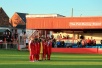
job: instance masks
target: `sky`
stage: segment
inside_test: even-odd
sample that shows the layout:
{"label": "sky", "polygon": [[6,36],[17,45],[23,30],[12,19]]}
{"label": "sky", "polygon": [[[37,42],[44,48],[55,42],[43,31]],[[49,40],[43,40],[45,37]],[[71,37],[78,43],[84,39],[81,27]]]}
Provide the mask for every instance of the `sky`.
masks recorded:
{"label": "sky", "polygon": [[73,16],[77,17],[84,16],[82,17],[87,16],[102,16],[102,0],[0,0],[0,7],[2,7],[8,16],[11,18],[15,12],[27,13],[32,14],[59,14],[70,17],[72,14],[72,7],[73,9]]}

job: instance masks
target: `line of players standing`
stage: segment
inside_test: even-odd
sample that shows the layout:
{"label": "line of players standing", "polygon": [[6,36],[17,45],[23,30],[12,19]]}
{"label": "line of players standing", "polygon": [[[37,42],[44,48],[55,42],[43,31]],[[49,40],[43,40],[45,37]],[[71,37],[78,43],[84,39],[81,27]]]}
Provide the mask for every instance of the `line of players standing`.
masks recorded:
{"label": "line of players standing", "polygon": [[31,38],[31,40],[29,42],[29,46],[28,47],[30,54],[29,58],[31,62],[33,62],[41,60],[50,60],[51,52],[52,44],[52,40],[50,39],[38,38],[40,39],[36,38],[37,39]]}

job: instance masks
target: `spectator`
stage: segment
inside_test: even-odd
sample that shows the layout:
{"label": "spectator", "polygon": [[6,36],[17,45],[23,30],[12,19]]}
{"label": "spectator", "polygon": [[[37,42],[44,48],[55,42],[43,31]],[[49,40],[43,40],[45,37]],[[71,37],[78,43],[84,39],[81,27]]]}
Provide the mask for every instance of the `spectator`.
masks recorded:
{"label": "spectator", "polygon": [[52,47],[55,47],[56,45],[56,39],[53,39],[52,42]]}
{"label": "spectator", "polygon": [[51,35],[51,39],[54,39],[54,35]]}
{"label": "spectator", "polygon": [[21,32],[20,35],[20,45],[23,45],[24,43],[24,41],[22,35],[23,37],[23,32]]}
{"label": "spectator", "polygon": [[57,47],[61,47],[61,42],[59,41],[57,41]]}
{"label": "spectator", "polygon": [[90,45],[93,46],[93,42],[94,43],[92,38],[91,36],[91,40]]}
{"label": "spectator", "polygon": [[81,42],[82,46],[83,49],[86,45],[85,42],[85,40],[82,40]]}
{"label": "spectator", "polygon": [[62,39],[62,35],[60,34],[59,38],[60,36],[60,39]]}
{"label": "spectator", "polygon": [[63,40],[61,43],[61,47],[64,47],[65,46],[65,42]]}
{"label": "spectator", "polygon": [[96,40],[94,38],[93,42],[93,46],[96,46]]}
{"label": "spectator", "polygon": [[77,47],[80,48],[81,43],[78,39],[77,43]]}
{"label": "spectator", "polygon": [[29,42],[28,38],[26,38],[26,48],[28,48],[28,42]]}
{"label": "spectator", "polygon": [[17,43],[18,37],[17,28],[16,30],[15,28],[14,38]]}
{"label": "spectator", "polygon": [[91,46],[91,41],[88,37],[87,41],[87,45],[90,46]]}
{"label": "spectator", "polygon": [[102,44],[102,40],[100,40],[101,45]]}
{"label": "spectator", "polygon": [[22,36],[23,41],[23,45],[26,45],[26,40],[27,36],[25,31],[24,34]]}

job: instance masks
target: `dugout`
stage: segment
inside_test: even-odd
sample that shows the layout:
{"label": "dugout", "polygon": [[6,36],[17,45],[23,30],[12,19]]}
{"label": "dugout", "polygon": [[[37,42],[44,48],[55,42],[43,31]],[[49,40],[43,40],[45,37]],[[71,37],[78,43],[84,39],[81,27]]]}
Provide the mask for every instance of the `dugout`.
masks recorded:
{"label": "dugout", "polygon": [[65,41],[67,40],[63,38],[63,35],[68,35],[69,37],[69,41],[70,39],[72,43],[76,43],[77,40],[80,39],[80,36],[84,36],[85,39],[90,38],[95,39],[97,44],[100,44],[100,40],[102,39],[102,16],[99,16],[95,17],[39,17],[41,18],[37,17],[26,17],[26,27],[27,29],[36,30],[41,30],[45,31],[45,37],[49,36],[50,35],[54,35],[57,39],[57,35],[61,35],[60,34],[62,35],[62,39],[60,39]]}

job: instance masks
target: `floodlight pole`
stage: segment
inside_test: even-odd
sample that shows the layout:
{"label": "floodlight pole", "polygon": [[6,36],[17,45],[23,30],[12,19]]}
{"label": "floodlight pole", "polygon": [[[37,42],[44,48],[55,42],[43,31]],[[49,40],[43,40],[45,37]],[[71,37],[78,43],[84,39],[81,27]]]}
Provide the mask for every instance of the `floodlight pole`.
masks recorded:
{"label": "floodlight pole", "polygon": [[72,9],[72,13],[71,17],[73,17],[73,7]]}

